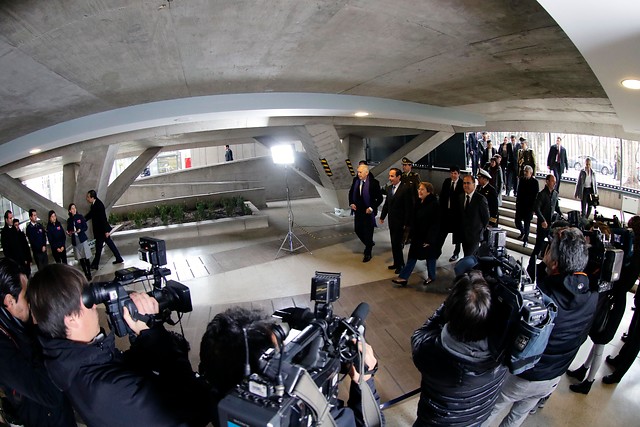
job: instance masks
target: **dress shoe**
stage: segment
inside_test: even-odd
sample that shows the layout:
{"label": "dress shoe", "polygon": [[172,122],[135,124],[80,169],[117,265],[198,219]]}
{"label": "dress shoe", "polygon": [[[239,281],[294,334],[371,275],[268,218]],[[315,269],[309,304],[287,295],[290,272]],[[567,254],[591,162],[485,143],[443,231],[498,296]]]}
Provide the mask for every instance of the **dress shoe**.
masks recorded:
{"label": "dress shoe", "polygon": [[400,274],[400,273],[404,267],[405,266],[400,266],[396,268],[394,272],[396,273],[394,274]]}
{"label": "dress shoe", "polygon": [[388,267],[389,270],[394,270],[398,268],[398,267],[394,265],[391,265],[389,266]]}
{"label": "dress shoe", "polygon": [[118,260],[116,260],[112,262],[113,265],[120,264],[120,263],[124,263],[124,260],[122,259]]}
{"label": "dress shoe", "polygon": [[425,285],[425,286],[430,284],[435,280],[433,280],[430,278],[427,279],[423,281],[423,285]]}
{"label": "dress shoe", "polygon": [[406,287],[408,282],[407,280],[399,279],[392,279],[392,282],[395,284],[394,287]]}
{"label": "dress shoe", "polygon": [[364,263],[369,262],[372,258],[372,256],[370,255],[364,255],[362,262]]}
{"label": "dress shoe", "polygon": [[588,370],[589,369],[585,366],[583,365],[578,368],[579,369],[573,370],[568,370],[566,373],[568,376],[579,380],[580,381],[582,381],[585,377]]}
{"label": "dress shoe", "polygon": [[584,394],[588,394],[594,381],[595,380],[590,381],[586,380],[582,382],[577,384],[571,384],[569,387],[571,391],[578,393]]}
{"label": "dress shoe", "polygon": [[602,382],[605,384],[616,384],[620,382],[622,378],[614,373],[611,374],[606,376],[605,376],[602,378]]}
{"label": "dress shoe", "polygon": [[459,255],[455,254],[453,255],[449,258],[449,262],[453,262],[458,260],[458,256]]}
{"label": "dress shoe", "polygon": [[522,240],[524,236],[524,233],[520,233],[520,234],[517,238],[518,240]]}
{"label": "dress shoe", "polygon": [[605,359],[605,362],[609,365],[615,368],[616,366],[617,368],[617,362],[616,357],[607,356]]}

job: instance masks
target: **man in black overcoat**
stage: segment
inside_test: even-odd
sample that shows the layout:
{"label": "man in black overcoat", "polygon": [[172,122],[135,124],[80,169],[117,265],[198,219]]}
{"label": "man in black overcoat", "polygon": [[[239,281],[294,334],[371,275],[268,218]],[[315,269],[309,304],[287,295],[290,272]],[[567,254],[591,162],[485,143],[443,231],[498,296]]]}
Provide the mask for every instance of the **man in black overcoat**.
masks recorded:
{"label": "man in black overcoat", "polygon": [[475,179],[470,175],[463,176],[463,184],[464,194],[459,196],[459,203],[462,214],[462,228],[461,243],[465,256],[473,255],[479,247],[483,231],[486,227],[489,221],[489,208],[486,198],[476,190]]}
{"label": "man in black overcoat", "polygon": [[372,248],[375,244],[373,240],[374,227],[376,227],[376,216],[378,207],[382,202],[383,198],[379,183],[374,177],[369,174],[369,169],[367,165],[360,165],[357,170],[358,179],[355,180],[349,192],[349,203],[351,208],[351,212],[354,217],[354,229],[356,234],[365,246],[364,253],[363,262],[370,262],[372,255]]}
{"label": "man in black overcoat", "polygon": [[454,251],[452,255],[449,259],[451,263],[458,259],[461,245],[460,240],[460,229],[461,213],[458,201],[459,196],[463,193],[462,179],[460,177],[460,168],[453,165],[450,169],[450,177],[443,182],[442,189],[440,193],[439,202],[441,210],[441,217],[440,249],[443,246],[448,234],[452,232],[452,242],[454,245]]}
{"label": "man in black overcoat", "polygon": [[380,223],[383,224],[386,217],[390,217],[388,221],[393,258],[393,264],[388,267],[391,270],[395,270],[396,274],[404,267],[403,244],[404,236],[409,227],[413,203],[413,187],[409,184],[401,182],[402,172],[397,168],[392,168],[389,173],[389,180],[391,185],[387,187],[385,204],[383,206],[380,218]]}
{"label": "man in black overcoat", "polygon": [[91,269],[98,270],[102,249],[105,242],[116,258],[113,264],[123,263],[124,261],[120,254],[118,249],[110,236],[112,228],[108,221],[105,207],[102,201],[98,199],[95,190],[90,190],[87,194],[86,199],[90,205],[90,211],[85,216],[86,221],[92,220],[93,233],[96,240],[95,245],[96,253],[93,261],[91,265]]}

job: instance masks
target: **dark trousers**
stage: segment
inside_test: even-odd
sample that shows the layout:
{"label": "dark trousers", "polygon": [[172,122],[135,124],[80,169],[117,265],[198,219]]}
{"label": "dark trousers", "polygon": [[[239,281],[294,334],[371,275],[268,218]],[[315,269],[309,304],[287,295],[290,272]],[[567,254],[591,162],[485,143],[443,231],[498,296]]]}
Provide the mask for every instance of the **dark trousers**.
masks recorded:
{"label": "dark trousers", "polygon": [[516,212],[515,217],[515,225],[520,232],[525,235],[523,241],[527,241],[529,235],[530,229],[530,224],[533,216],[533,212],[525,214],[520,213]]}
{"label": "dark trousers", "polygon": [[100,257],[101,259],[101,253],[105,242],[114,255],[117,261],[123,260],[115,244],[110,237],[108,238],[104,238],[104,235],[100,237],[96,237],[96,241],[95,246],[96,251],[94,259],[91,266],[99,267]]}
{"label": "dark trousers", "polygon": [[62,251],[63,252],[58,252],[54,249],[52,249],[52,255],[56,263],[60,263],[67,264],[67,257],[66,250]]}
{"label": "dark trousers", "polygon": [[465,257],[468,256],[475,254],[479,247],[480,241],[480,239],[467,239],[466,236],[465,237],[461,243],[462,245],[463,252]]}
{"label": "dark trousers", "polygon": [[593,190],[592,186],[587,188],[583,188],[583,192],[581,200],[581,213],[583,217],[587,218],[589,217],[591,213],[592,205],[589,203],[591,194],[593,194]]}
{"label": "dark trousers", "polygon": [[401,267],[405,265],[403,253],[403,245],[404,227],[394,227],[392,230],[390,227],[390,237],[393,259],[393,265],[397,267]]}
{"label": "dark trousers", "polygon": [[556,183],[555,190],[559,192],[559,188],[561,180],[562,174],[562,169],[561,165],[557,164],[553,164],[551,170],[556,179]]}
{"label": "dark trousers", "polygon": [[475,151],[471,151],[470,154],[472,165],[472,173],[474,177],[477,175],[478,166],[481,159],[481,154],[479,150]]}
{"label": "dark trousers", "polygon": [[536,243],[533,250],[532,255],[532,259],[536,259],[534,257],[541,253],[541,251],[545,243],[545,238],[549,235],[551,224],[548,222],[548,226],[545,230],[539,223],[536,230]]}
{"label": "dark trousers", "polygon": [[41,251],[37,252],[33,252],[32,250],[33,255],[33,259],[36,264],[38,271],[42,269],[44,266],[48,265],[48,255],[46,251],[44,252]]}
{"label": "dark trousers", "polygon": [[613,375],[617,376],[618,378],[622,378],[632,365],[640,351],[640,308],[636,304],[636,309],[632,317],[627,339],[615,360],[616,364],[616,368]]}
{"label": "dark trousers", "polygon": [[373,221],[372,214],[361,214],[359,215],[356,213],[354,221],[354,229],[356,234],[360,240],[365,246],[364,255],[371,255],[372,248],[375,244],[373,241],[374,226]]}

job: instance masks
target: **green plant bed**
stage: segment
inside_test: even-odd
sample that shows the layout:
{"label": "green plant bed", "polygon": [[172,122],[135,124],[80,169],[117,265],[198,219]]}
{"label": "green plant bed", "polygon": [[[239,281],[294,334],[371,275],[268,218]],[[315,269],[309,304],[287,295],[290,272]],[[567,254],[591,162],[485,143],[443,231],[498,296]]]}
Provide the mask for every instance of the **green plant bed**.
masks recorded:
{"label": "green plant bed", "polygon": [[150,209],[122,214],[110,214],[109,221],[112,224],[121,224],[119,230],[122,231],[168,225],[217,219],[247,215],[251,215],[252,211],[246,204],[242,197],[235,197],[209,201],[201,201],[196,204],[195,208],[188,209],[185,205],[181,204],[169,205],[160,205]]}

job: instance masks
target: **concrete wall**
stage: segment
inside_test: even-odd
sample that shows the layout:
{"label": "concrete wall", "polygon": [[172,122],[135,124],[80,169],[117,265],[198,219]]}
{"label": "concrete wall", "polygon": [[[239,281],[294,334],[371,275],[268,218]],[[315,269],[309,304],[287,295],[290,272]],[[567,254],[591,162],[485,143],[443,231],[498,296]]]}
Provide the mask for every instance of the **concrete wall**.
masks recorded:
{"label": "concrete wall", "polygon": [[[241,195],[258,207],[264,206],[265,202],[286,199],[285,168],[281,165],[275,165],[270,157],[260,157],[217,164],[212,166],[192,168],[137,180],[115,204],[114,210],[123,212],[124,206],[134,203],[138,205],[145,203],[159,204],[165,201],[175,203],[183,199],[221,195],[228,197]],[[286,171],[291,199],[301,198],[318,197],[318,193],[314,185],[304,179],[293,170]]]}
{"label": "concrete wall", "polygon": [[[225,162],[225,146],[213,146],[211,147],[207,147],[191,149],[192,167],[201,167]],[[270,150],[261,143],[255,142],[256,143],[234,144],[229,144],[232,151],[235,161],[270,155]]]}

